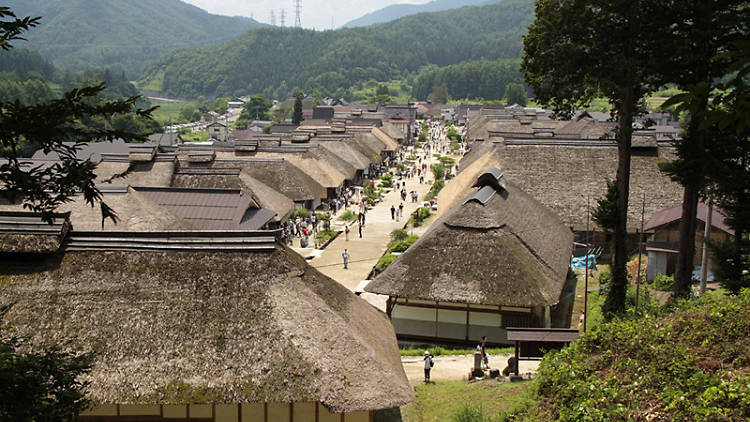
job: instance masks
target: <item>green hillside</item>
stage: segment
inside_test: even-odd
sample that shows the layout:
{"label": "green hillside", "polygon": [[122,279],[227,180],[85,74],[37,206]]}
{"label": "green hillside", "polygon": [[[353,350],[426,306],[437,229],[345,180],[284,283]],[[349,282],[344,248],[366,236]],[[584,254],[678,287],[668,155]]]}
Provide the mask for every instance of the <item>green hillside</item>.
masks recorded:
{"label": "green hillside", "polygon": [[533,401],[511,415],[506,414],[504,420],[529,421],[747,421],[750,417],[750,290],[745,290],[737,296],[728,296],[720,292],[710,293],[698,299],[682,302],[672,311],[664,309],[649,311],[646,316],[616,321],[602,325],[600,329],[586,335],[561,352],[547,355],[542,362],[534,386]]}
{"label": "green hillside", "polygon": [[3,3],[20,16],[42,16],[41,24],[26,34],[27,42],[19,43],[19,47],[37,51],[59,68],[77,71],[107,67],[125,71],[129,77],[136,78],[149,62],[179,48],[212,44],[230,39],[247,30],[260,25],[249,20],[212,15],[196,7],[177,0],[7,0]]}
{"label": "green hillside", "polygon": [[143,84],[163,79],[161,90],[168,95],[194,98],[201,95],[236,95],[261,92],[270,97],[284,97],[295,88],[301,88],[308,92],[318,91],[331,95],[342,95],[344,89],[366,80],[388,81],[412,76],[426,65],[445,66],[472,60],[516,59],[520,57],[522,35],[533,18],[533,0],[506,0],[499,4],[479,7],[467,7],[453,11],[413,15],[390,23],[364,28],[318,31],[285,28],[268,28],[247,32],[232,40],[217,46],[182,50],[162,58],[148,70]]}

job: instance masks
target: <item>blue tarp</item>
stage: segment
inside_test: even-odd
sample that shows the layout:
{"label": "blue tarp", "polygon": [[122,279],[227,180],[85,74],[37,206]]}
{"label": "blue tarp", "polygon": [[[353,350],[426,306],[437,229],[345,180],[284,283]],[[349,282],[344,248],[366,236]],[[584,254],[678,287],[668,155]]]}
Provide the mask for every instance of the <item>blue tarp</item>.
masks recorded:
{"label": "blue tarp", "polygon": [[[573,257],[571,261],[571,269],[585,269],[587,264],[587,256],[582,256],[580,257]],[[588,254],[588,268],[591,269],[596,267],[597,263],[597,256],[593,254]]]}

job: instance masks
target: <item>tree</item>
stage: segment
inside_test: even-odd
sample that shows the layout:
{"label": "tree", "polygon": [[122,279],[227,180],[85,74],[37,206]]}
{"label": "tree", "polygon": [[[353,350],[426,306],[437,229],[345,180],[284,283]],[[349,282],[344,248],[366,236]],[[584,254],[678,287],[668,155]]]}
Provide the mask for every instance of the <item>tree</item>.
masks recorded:
{"label": "tree", "polygon": [[439,85],[441,86],[436,86],[431,94],[430,93],[429,99],[434,102],[440,104],[448,104],[449,96],[446,84]]}
{"label": "tree", "polygon": [[[90,371],[93,358],[92,354],[81,354],[67,353],[55,348],[37,352],[18,352],[19,347],[23,345],[23,340],[14,335],[10,329],[0,329],[0,420],[27,422],[56,421],[74,421],[80,411],[84,409],[88,404],[84,394],[88,384],[80,380],[80,376],[86,374]],[[0,323],[10,307],[6,306],[0,308]]]}
{"label": "tree", "polygon": [[392,100],[390,92],[388,87],[384,84],[380,84],[377,88],[374,97],[369,100],[372,103],[390,103]]}
{"label": "tree", "polygon": [[[713,93],[729,72],[731,58],[727,56],[717,56],[728,49],[732,43],[746,40],[750,25],[750,11],[745,0],[684,0],[654,11],[672,20],[669,31],[654,35],[663,40],[655,54],[665,62],[658,75],[663,83],[673,83],[693,97],[680,108],[690,114],[687,127],[677,147],[678,159],[662,167],[672,178],[684,187],[680,233],[680,248],[676,270],[673,296],[678,297],[688,297],[691,293],[691,288],[697,224],[697,209],[699,200],[710,184],[709,173],[718,165],[707,159],[706,151],[711,149],[712,144],[720,145],[725,141],[724,128],[716,128],[704,120],[711,116],[717,100]],[[676,100],[668,102],[666,106],[674,105]]]}
{"label": "tree", "polygon": [[[750,242],[747,237],[750,232],[750,211],[747,206],[750,201],[750,105],[750,87],[746,78],[750,71],[750,43],[746,41],[735,41],[727,46],[727,52],[713,58],[711,67],[721,62],[724,75],[721,79],[730,81],[714,86],[705,82],[693,85],[684,93],[675,96],[666,102],[666,106],[677,105],[677,110],[690,114],[689,132],[691,127],[695,134],[700,134],[703,147],[699,158],[697,152],[693,153],[692,147],[683,146],[679,149],[680,157],[674,164],[666,167],[675,177],[683,176],[688,170],[697,168],[692,162],[700,160],[699,169],[705,179],[701,181],[700,189],[709,191],[710,199],[727,214],[727,224],[736,232],[733,241],[727,245],[712,245],[718,262],[716,275],[726,288],[736,294],[741,288],[750,287],[750,277],[748,273],[750,262]],[[675,287],[675,296],[684,296],[683,290],[691,288],[686,286]],[[694,139],[685,139],[681,141],[693,146]],[[685,284],[676,278],[675,283]]]}
{"label": "tree", "polygon": [[304,95],[301,91],[297,91],[294,95],[295,99],[294,108],[292,119],[293,124],[298,125],[304,120],[303,113],[303,109],[302,102]]}
{"label": "tree", "polygon": [[[150,120],[153,109],[143,110],[136,107],[140,97],[136,96],[121,100],[105,101],[99,97],[106,87],[102,84],[67,91],[58,99],[27,106],[19,101],[0,103],[0,183],[4,188],[1,194],[12,202],[21,202],[26,209],[41,213],[44,220],[51,221],[53,212],[61,205],[80,193],[90,206],[100,205],[103,220],[107,218],[117,221],[116,213],[103,202],[101,193],[94,182],[96,164],[88,160],[82,160],[76,156],[77,151],[87,143],[123,139],[128,142],[145,142],[148,138],[143,134],[134,133],[106,125],[102,127],[85,123],[99,118],[110,122],[115,116],[132,114]],[[0,20],[0,47],[7,49],[12,48],[8,41],[21,39],[20,35],[40,20],[27,18],[19,19],[7,8],[0,8],[0,18],[11,17],[11,21]],[[55,153],[60,160],[49,166],[30,166],[22,161],[20,152],[25,148],[41,149],[47,153]]]}
{"label": "tree", "polygon": [[190,122],[200,120],[200,113],[194,103],[186,103],[181,107],[180,112],[180,117],[184,120]]}
{"label": "tree", "polygon": [[528,98],[524,87],[522,84],[510,83],[506,85],[504,97],[507,105],[517,104],[521,106],[526,106],[528,102]]}
{"label": "tree", "polygon": [[605,302],[604,311],[608,317],[624,312],[626,291],[628,282],[626,267],[628,251],[626,245],[633,118],[639,113],[641,100],[653,87],[649,82],[657,64],[653,57],[653,43],[662,41],[653,34],[663,22],[649,20],[651,11],[661,2],[645,0],[622,1],[608,0],[585,2],[578,0],[540,0],[536,2],[535,19],[524,39],[524,55],[521,66],[527,82],[534,90],[537,101],[554,109],[557,115],[570,117],[575,110],[589,105],[592,99],[600,95],[607,97],[613,105],[613,113],[617,118],[618,167],[616,176],[617,194],[617,208],[614,241],[613,279],[611,288]]}
{"label": "tree", "polygon": [[256,120],[268,120],[268,111],[270,110],[272,103],[262,95],[252,95],[249,100],[245,103],[236,123],[238,128],[245,129],[252,122]]}

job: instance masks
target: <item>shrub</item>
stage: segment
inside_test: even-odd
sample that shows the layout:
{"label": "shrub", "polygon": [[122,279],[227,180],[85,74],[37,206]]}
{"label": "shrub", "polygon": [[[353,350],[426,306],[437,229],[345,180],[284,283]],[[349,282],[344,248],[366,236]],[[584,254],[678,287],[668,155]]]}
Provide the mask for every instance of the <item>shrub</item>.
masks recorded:
{"label": "shrub", "polygon": [[609,267],[604,268],[599,274],[598,279],[600,286],[602,286],[606,285],[611,281],[612,277]]}
{"label": "shrub", "polygon": [[398,256],[388,253],[381,257],[380,259],[376,265],[376,266],[380,271],[384,271],[397,257]]}
{"label": "shrub", "polygon": [[308,209],[303,208],[299,208],[299,209],[294,210],[290,217],[293,219],[297,219],[295,218],[299,217],[302,219],[309,217],[310,213]]}
{"label": "shrub", "polygon": [[407,231],[404,229],[395,229],[397,230],[393,230],[390,234],[390,242],[392,243],[405,241],[409,236]]}
{"label": "shrub", "polygon": [[444,179],[445,175],[446,166],[441,162],[442,163],[436,163],[431,165],[431,169],[433,173],[434,178],[436,181]]}
{"label": "shrub", "polygon": [[413,235],[401,241],[392,242],[388,250],[389,253],[398,252],[404,253],[418,238],[418,235]]}
{"label": "shrub", "polygon": [[423,224],[424,220],[425,220],[431,216],[431,214],[430,210],[426,207],[419,207],[415,212],[415,214],[413,218],[413,226],[415,227],[419,227]]}
{"label": "shrub", "polygon": [[338,218],[338,220],[349,222],[353,221],[357,219],[357,214],[356,214],[350,210],[347,210],[341,214]]}
{"label": "shrub", "polygon": [[654,280],[654,289],[661,291],[666,291],[671,292],[674,287],[674,276],[667,276],[663,274],[658,274]]}
{"label": "shrub", "polygon": [[485,414],[481,406],[475,406],[471,404],[466,404],[455,411],[451,416],[451,422],[490,422],[490,418]]}

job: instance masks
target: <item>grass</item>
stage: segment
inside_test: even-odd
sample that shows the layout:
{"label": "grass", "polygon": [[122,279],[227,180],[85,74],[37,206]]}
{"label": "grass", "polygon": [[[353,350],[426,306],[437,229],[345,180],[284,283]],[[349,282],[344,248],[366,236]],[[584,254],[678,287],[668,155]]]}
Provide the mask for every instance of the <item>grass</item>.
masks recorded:
{"label": "grass", "polygon": [[419,385],[415,387],[415,400],[402,408],[403,422],[417,422],[450,421],[453,415],[467,405],[481,406],[484,413],[488,415],[493,415],[510,408],[518,401],[524,397],[529,386],[529,382],[513,383],[499,383],[494,380],[489,380],[471,383],[447,381]]}
{"label": "grass", "polygon": [[160,70],[154,77],[144,80],[137,82],[136,85],[140,90],[151,91],[159,92],[162,91],[165,72]]}
{"label": "grass", "polygon": [[180,117],[180,110],[187,102],[175,101],[171,101],[167,102],[163,101],[151,100],[152,104],[160,107],[152,113],[155,120],[164,125],[171,123],[185,123],[186,121]]}
{"label": "grass", "polygon": [[355,85],[350,88],[351,96],[353,101],[362,100],[366,100],[375,96],[376,90],[379,84],[384,84],[388,87],[391,94],[391,99],[394,104],[405,104],[413,100],[411,93],[412,87],[408,86],[406,91],[401,91],[401,85],[405,83],[400,80],[393,80],[388,82],[378,82],[373,85],[372,81],[362,83],[362,89],[357,89]]}
{"label": "grass", "polygon": [[[429,346],[421,345],[419,346],[406,346],[400,349],[401,356],[423,356],[425,350],[429,350],[433,356],[460,355],[474,354],[475,350],[474,348],[454,348],[438,346]],[[488,348],[487,353],[491,355],[505,355],[514,353],[514,347],[506,347],[504,348]]]}
{"label": "grass", "polygon": [[351,222],[357,219],[357,214],[350,210],[347,210],[341,214],[337,219],[343,221],[347,222]]}
{"label": "grass", "polygon": [[189,133],[181,136],[187,142],[204,142],[208,141],[209,137],[208,131],[205,131],[201,132]]}

